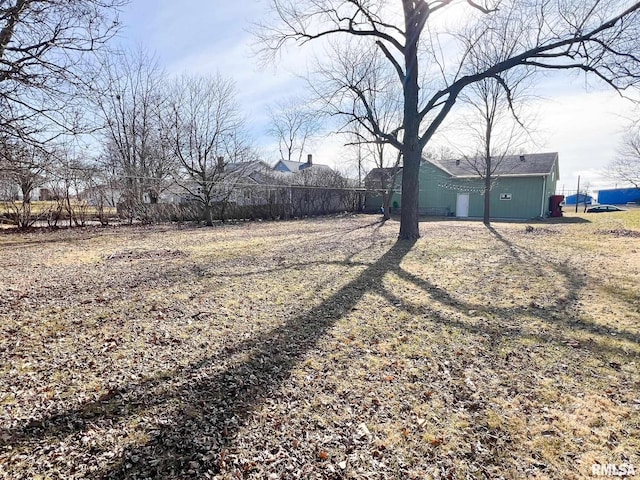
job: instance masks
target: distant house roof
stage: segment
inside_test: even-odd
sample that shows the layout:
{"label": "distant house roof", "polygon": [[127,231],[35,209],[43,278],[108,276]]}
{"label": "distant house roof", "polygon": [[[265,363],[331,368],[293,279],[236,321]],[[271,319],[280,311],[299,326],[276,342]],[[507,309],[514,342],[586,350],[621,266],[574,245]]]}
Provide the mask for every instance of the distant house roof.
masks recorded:
{"label": "distant house roof", "polygon": [[[520,155],[508,155],[501,159],[493,174],[496,176],[543,176],[551,174],[557,167],[558,152],[551,152],[549,153],[526,154]],[[424,159],[429,162],[455,177],[477,177],[478,173],[473,166],[475,159],[454,159],[438,160]],[[480,158],[478,161],[483,162]]]}
{"label": "distant house roof", "polygon": [[257,174],[264,173],[271,170],[271,168],[267,163],[257,160],[252,161],[229,163],[224,166],[224,174],[236,174],[245,177],[251,177]]}
{"label": "distant house roof", "polygon": [[389,177],[389,176],[393,175],[395,169],[395,171],[402,169],[400,168],[402,167],[393,168],[395,167],[391,167],[387,168],[374,168],[369,171],[365,178],[379,178],[383,176]]}
{"label": "distant house roof", "polygon": [[395,174],[401,171],[403,167],[390,167],[388,168],[372,168],[366,176],[364,180],[365,184],[368,188],[380,188],[384,182],[389,181],[393,176]]}
{"label": "distant house roof", "polygon": [[330,170],[332,169],[328,165],[303,162],[299,162],[284,160],[280,160],[273,168],[273,170],[284,172],[295,172],[306,169],[311,168],[319,170],[323,169]]}

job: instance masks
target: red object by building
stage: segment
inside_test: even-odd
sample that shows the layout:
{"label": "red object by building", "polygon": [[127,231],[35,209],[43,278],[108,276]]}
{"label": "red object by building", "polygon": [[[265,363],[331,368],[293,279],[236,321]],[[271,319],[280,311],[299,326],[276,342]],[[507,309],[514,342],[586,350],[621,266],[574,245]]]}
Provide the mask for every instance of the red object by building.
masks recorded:
{"label": "red object by building", "polygon": [[554,195],[549,198],[549,217],[561,217],[563,216],[561,203],[564,199],[564,195]]}

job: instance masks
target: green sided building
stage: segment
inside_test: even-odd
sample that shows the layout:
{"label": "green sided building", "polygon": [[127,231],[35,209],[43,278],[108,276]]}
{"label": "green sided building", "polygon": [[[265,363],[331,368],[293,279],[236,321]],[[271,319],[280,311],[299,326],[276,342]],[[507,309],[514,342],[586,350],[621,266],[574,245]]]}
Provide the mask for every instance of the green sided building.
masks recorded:
{"label": "green sided building", "polygon": [[[549,216],[549,199],[555,192],[559,175],[558,156],[556,152],[535,154],[515,155],[492,159],[493,167],[490,211],[492,219],[529,219]],[[419,175],[419,214],[425,216],[453,216],[461,218],[482,218],[484,206],[484,180],[478,172],[484,170],[483,162],[475,159],[439,160],[423,159]],[[402,170],[400,170],[395,181],[394,195],[391,200],[392,210],[400,209],[401,205]],[[367,198],[367,211],[379,211],[382,203],[381,196],[374,191]]]}

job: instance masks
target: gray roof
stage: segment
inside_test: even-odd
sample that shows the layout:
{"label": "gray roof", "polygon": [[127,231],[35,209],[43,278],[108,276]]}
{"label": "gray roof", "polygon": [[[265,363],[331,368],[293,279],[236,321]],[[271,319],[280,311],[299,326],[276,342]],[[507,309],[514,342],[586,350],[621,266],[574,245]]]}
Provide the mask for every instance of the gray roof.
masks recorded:
{"label": "gray roof", "polygon": [[310,167],[307,162],[300,162],[284,160],[281,160],[277,163],[281,163],[286,166],[288,170],[292,172],[296,172],[308,168],[313,168],[317,167],[317,169],[332,169],[328,165],[312,163]]}
{"label": "gray roof", "polygon": [[402,167],[398,166],[399,167],[378,168],[374,168],[370,170],[364,179],[365,184],[370,188],[376,188],[382,185],[383,181],[389,181],[393,176],[395,174],[402,171]]}
{"label": "gray roof", "polygon": [[270,166],[264,162],[259,160],[252,160],[254,161],[231,162],[225,165],[223,170],[227,173],[238,173],[246,176],[251,174],[257,171],[265,171],[270,170]]}
{"label": "gray roof", "polygon": [[365,178],[365,179],[369,177],[372,178],[379,178],[382,176],[390,177],[396,171],[401,170],[401,167],[387,167],[385,168],[374,168],[369,171]]}
{"label": "gray roof", "polygon": [[262,185],[286,185],[286,183],[281,176],[277,175],[278,172],[269,171],[267,172],[261,171],[257,171],[250,174],[248,178],[257,184]]}
{"label": "gray roof", "polygon": [[268,185],[276,183],[282,183],[284,182],[279,182],[276,174],[280,172],[274,172],[268,164],[259,160],[255,160],[253,161],[230,163],[225,166],[225,174],[236,179],[241,178],[243,183],[252,182],[256,184]]}
{"label": "gray roof", "polygon": [[[493,174],[499,176],[542,176],[549,175],[556,167],[558,156],[558,152],[550,152],[548,153],[543,153],[516,155],[508,155],[501,159],[495,157],[495,160],[498,165]],[[474,163],[480,166],[484,163],[481,159],[467,158],[457,159],[438,160],[424,159],[429,162],[455,177],[477,177],[478,173],[474,168]]]}

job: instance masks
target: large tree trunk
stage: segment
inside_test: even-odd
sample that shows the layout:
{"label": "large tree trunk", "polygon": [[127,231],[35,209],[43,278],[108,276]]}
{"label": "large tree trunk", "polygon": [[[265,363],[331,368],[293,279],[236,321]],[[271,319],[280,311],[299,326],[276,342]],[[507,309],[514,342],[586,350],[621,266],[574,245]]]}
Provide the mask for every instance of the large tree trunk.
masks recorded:
{"label": "large tree trunk", "polygon": [[419,95],[418,82],[419,74],[418,70],[417,45],[428,14],[427,6],[421,2],[414,2],[403,0],[407,44],[404,51],[405,69],[405,78],[403,86],[404,106],[403,116],[404,124],[403,154],[402,197],[400,229],[399,240],[414,240],[419,238],[418,208],[419,186],[419,170],[421,161],[422,149],[419,139],[419,122],[418,103]]}
{"label": "large tree trunk", "polygon": [[207,226],[213,226],[213,209],[212,207],[209,199],[207,199],[204,204],[204,219]]}
{"label": "large tree trunk", "polygon": [[404,155],[402,181],[402,199],[399,240],[411,240],[419,238],[418,199],[419,201],[419,171],[421,160],[421,153],[417,148],[412,151],[405,150]]}

